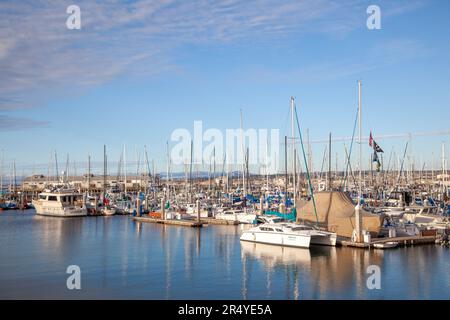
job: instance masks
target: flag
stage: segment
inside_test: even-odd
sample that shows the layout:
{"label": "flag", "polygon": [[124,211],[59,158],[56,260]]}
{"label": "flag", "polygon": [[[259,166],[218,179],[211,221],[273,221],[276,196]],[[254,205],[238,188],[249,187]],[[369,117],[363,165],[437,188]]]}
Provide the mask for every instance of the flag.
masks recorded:
{"label": "flag", "polygon": [[370,133],[369,142],[369,146],[373,148],[375,152],[379,152],[384,153],[384,152],[381,148],[375,141],[373,138],[372,133],[371,131]]}
{"label": "flag", "polygon": [[374,141],[373,142],[373,148],[375,152],[377,152],[384,153],[384,152],[378,144]]}

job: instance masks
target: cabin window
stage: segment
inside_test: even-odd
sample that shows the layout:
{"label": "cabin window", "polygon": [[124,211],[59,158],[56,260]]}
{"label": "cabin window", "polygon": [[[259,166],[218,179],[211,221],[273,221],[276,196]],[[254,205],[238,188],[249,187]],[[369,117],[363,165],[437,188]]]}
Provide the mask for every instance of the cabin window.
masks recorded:
{"label": "cabin window", "polygon": [[39,199],[42,200],[46,200],[47,198],[47,196],[45,195],[39,195]]}
{"label": "cabin window", "polygon": [[283,232],[283,230],[281,229],[276,229],[277,232]]}
{"label": "cabin window", "polygon": [[57,196],[49,196],[48,199],[50,201],[57,201]]}
{"label": "cabin window", "polygon": [[275,231],[271,228],[265,227],[261,227],[260,230],[265,231],[273,231],[271,232]]}

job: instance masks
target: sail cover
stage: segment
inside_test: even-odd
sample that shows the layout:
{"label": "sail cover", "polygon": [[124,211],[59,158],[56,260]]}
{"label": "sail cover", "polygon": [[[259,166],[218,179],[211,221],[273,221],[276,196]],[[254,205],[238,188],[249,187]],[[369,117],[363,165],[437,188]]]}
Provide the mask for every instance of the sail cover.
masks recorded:
{"label": "sail cover", "polygon": [[[324,192],[319,192],[314,194],[319,225],[329,231],[334,232],[339,236],[351,238],[353,231],[356,227],[355,222],[355,205],[350,197],[347,193],[334,191],[331,192],[328,191]],[[299,200],[297,203],[297,222],[302,223],[316,223],[317,220],[314,209],[313,201],[307,201]],[[362,219],[362,229],[370,232],[373,237],[377,236],[380,230],[383,221],[383,217],[376,214],[370,213],[361,209]]]}

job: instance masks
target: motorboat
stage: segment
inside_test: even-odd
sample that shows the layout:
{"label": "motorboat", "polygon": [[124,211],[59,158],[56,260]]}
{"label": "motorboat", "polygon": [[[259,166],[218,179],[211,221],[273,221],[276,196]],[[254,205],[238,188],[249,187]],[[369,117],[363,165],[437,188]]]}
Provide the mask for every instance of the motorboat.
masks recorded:
{"label": "motorboat", "polygon": [[388,249],[397,247],[399,244],[398,242],[392,241],[390,242],[378,243],[374,243],[373,246],[374,248],[381,249]]}
{"label": "motorboat", "polygon": [[215,215],[215,218],[220,220],[237,221],[244,224],[252,224],[256,221],[257,217],[256,213],[250,212],[246,212],[243,210],[225,210],[222,212],[220,212]]}
{"label": "motorboat", "polygon": [[63,217],[74,217],[87,216],[87,211],[86,207],[83,203],[82,199],[83,195],[72,190],[68,189],[63,189],[59,190],[53,191],[48,191],[40,193],[38,199],[32,201],[33,204],[36,210],[36,214],[41,215]]}
{"label": "motorboat", "polygon": [[107,205],[103,207],[102,211],[103,215],[108,216],[110,216],[115,215],[117,211],[116,207],[109,205]]}

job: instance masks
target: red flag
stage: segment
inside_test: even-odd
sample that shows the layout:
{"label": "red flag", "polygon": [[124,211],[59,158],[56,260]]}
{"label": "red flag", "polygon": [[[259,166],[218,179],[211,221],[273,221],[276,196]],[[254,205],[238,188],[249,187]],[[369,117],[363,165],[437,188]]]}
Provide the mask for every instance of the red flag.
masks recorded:
{"label": "red flag", "polygon": [[369,145],[371,147],[373,147],[373,141],[372,132],[370,132]]}

